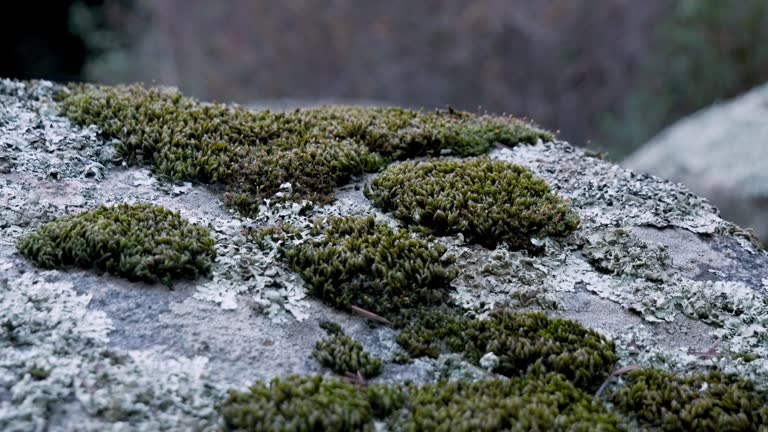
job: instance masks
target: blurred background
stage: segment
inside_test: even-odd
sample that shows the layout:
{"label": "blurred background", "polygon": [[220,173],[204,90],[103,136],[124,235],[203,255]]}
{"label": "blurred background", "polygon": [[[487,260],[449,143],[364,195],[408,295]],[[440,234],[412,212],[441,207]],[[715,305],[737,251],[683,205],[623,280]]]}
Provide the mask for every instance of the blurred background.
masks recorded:
{"label": "blurred background", "polygon": [[[185,93],[203,99],[266,106],[283,103],[360,102],[430,108],[450,106],[460,109],[527,116],[571,143],[607,153],[609,158],[620,162],[665,127],[698,110],[742,94],[768,80],[768,0],[471,0],[367,0],[220,0],[61,0],[40,5],[35,2],[17,3],[17,17],[8,16],[0,32],[8,45],[0,67],[0,76],[109,83],[141,82],[176,85]],[[768,142],[764,136],[756,150],[744,157],[761,159],[762,171],[768,172]],[[757,201],[768,210],[768,178],[749,178],[758,185]],[[641,164],[635,156],[635,168],[652,172],[657,162]],[[667,170],[663,175],[679,180]]]}

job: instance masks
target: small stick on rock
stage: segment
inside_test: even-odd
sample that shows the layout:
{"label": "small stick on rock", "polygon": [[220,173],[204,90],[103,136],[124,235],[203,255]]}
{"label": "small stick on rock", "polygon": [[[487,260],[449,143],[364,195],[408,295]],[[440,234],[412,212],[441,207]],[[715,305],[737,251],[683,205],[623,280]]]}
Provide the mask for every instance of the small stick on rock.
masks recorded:
{"label": "small stick on rock", "polygon": [[694,351],[689,349],[687,353],[689,355],[700,357],[718,357],[724,355],[715,351],[719,346],[723,339],[718,338],[711,346],[704,351]]}
{"label": "small stick on rock", "polygon": [[352,383],[359,389],[364,387],[368,384],[366,380],[359,370],[356,373],[346,372],[345,373],[344,379]]}
{"label": "small stick on rock", "polygon": [[594,398],[599,398],[604,391],[607,386],[617,377],[628,373],[632,371],[642,368],[638,365],[629,365],[624,367],[623,367],[616,370],[608,377],[600,387],[596,393]]}
{"label": "small stick on rock", "polygon": [[350,305],[350,309],[355,313],[366,318],[391,326],[393,323],[385,318],[378,315],[374,313],[361,308],[356,306]]}

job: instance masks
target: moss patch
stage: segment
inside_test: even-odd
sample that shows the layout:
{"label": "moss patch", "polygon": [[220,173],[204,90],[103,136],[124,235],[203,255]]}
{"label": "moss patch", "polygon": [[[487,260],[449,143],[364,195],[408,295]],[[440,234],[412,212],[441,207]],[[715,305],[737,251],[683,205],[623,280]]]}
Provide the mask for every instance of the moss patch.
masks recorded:
{"label": "moss patch", "polygon": [[736,376],[714,372],[683,377],[657,370],[637,370],[628,375],[626,385],[621,387],[610,395],[610,399],[618,409],[634,415],[645,424],[666,431],[753,431],[764,430],[768,422],[768,396],[757,392],[752,382],[744,380]]}
{"label": "moss patch", "polygon": [[17,245],[19,252],[38,266],[49,269],[58,269],[70,267],[93,268],[135,281],[157,282],[162,281],[167,283],[175,279],[193,278],[208,273],[216,256],[214,242],[207,229],[187,223],[178,213],[160,207],[147,204],[120,204],[116,206],[103,206],[71,216],[67,216],[42,226],[35,232],[21,239]]}
{"label": "moss patch", "polygon": [[502,161],[495,161],[482,157],[462,160],[443,160],[420,162],[409,161],[391,166],[366,189],[366,196],[374,201],[377,206],[387,211],[392,211],[395,217],[409,225],[420,225],[439,235],[462,233],[470,240],[494,248],[498,242],[505,242],[514,248],[532,248],[531,239],[549,236],[566,236],[575,230],[578,225],[578,217],[563,200],[552,194],[549,187],[525,168]]}
{"label": "moss patch", "polygon": [[284,250],[285,256],[296,271],[304,278],[312,295],[335,307],[346,310],[353,305],[384,316],[392,316],[404,309],[425,305],[438,305],[448,301],[450,292],[450,281],[456,277],[456,271],[451,266],[452,262],[449,258],[441,259],[446,250],[442,246],[413,238],[407,231],[393,229],[384,224],[376,223],[372,217],[336,217],[315,225],[314,232],[319,238]]}
{"label": "moss patch", "polygon": [[258,382],[247,393],[231,392],[220,408],[224,423],[224,430],[243,431],[361,431],[372,430],[372,410],[364,392],[359,391],[350,383],[319,377],[299,377],[293,376],[283,380],[275,379],[269,384]]}
{"label": "moss patch", "polygon": [[275,380],[268,386],[262,383],[257,384],[247,393],[232,392],[221,408],[226,430],[260,431],[283,430],[305,431],[316,430],[373,430],[373,420],[385,422],[392,430],[455,431],[547,430],[559,431],[619,430],[619,418],[607,412],[604,406],[573,386],[558,374],[545,374],[540,376],[507,380],[489,380],[472,383],[461,382],[453,383],[442,382],[432,385],[403,387],[380,385],[358,390],[352,384],[318,377],[291,377],[284,380]]}
{"label": "moss patch", "polygon": [[548,318],[542,313],[515,313],[507,309],[494,310],[487,319],[470,318],[449,307],[433,309],[423,309],[403,314],[396,324],[402,329],[397,338],[398,343],[414,357],[423,356],[436,357],[446,349],[452,352],[460,353],[471,363],[478,365],[485,354],[492,353],[499,359],[491,371],[507,376],[518,376],[533,370],[542,370],[561,373],[578,387],[595,391],[607,377],[617,360],[614,343],[593,330],[585,328],[575,321]]}
{"label": "moss patch", "polygon": [[585,393],[577,389],[560,375],[550,374],[544,376],[503,380],[490,380],[471,383],[464,382],[440,383],[411,389],[407,413],[404,417],[402,430],[439,431],[499,431],[506,430],[575,431],[610,431],[619,429],[619,418],[607,412],[604,406]]}
{"label": "moss patch", "polygon": [[486,152],[495,141],[508,145],[552,139],[552,135],[513,118],[474,115],[455,111],[422,112],[398,108],[369,108],[331,107],[286,113],[254,112],[239,107],[220,104],[205,104],[169,89],[141,87],[137,85],[113,87],[82,85],[73,87],[62,96],[62,112],[79,125],[96,124],[105,136],[118,139],[117,153],[131,163],[151,165],[159,173],[174,179],[224,183],[230,192],[229,201],[247,213],[255,211],[257,200],[275,194],[282,183],[291,182],[295,196],[322,202],[331,199],[333,188],[364,172],[376,171],[390,158],[398,159],[419,155],[448,153],[458,155],[476,155]]}
{"label": "moss patch", "polygon": [[317,359],[322,365],[331,369],[335,372],[342,375],[346,373],[354,374],[359,373],[366,378],[371,378],[379,375],[381,372],[382,363],[380,359],[372,356],[366,352],[361,344],[350,337],[340,333],[336,333],[328,338],[318,341],[313,352],[313,357]]}

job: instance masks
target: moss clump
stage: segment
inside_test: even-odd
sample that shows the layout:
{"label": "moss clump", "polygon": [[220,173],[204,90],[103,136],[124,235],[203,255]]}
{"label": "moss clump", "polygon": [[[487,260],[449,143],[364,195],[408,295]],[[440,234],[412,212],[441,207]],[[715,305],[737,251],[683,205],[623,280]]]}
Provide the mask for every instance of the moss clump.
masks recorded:
{"label": "moss clump", "polygon": [[768,395],[757,392],[752,382],[744,380],[736,376],[713,371],[708,374],[696,374],[686,377],[681,377],[658,370],[640,370],[629,373],[625,385],[611,394],[610,399],[618,409],[628,414],[633,414],[646,425],[666,431],[764,431],[768,422]]}
{"label": "moss clump", "polygon": [[327,334],[331,336],[338,335],[343,335],[343,331],[340,325],[337,323],[329,321],[322,321],[319,325],[320,328],[324,330]]}
{"label": "moss clump", "polygon": [[579,222],[577,216],[562,199],[551,193],[550,189],[543,180],[536,178],[525,168],[505,162],[492,160],[482,157],[462,160],[443,160],[420,162],[409,161],[391,166],[366,189],[365,194],[380,208],[393,212],[395,217],[409,225],[420,225],[439,235],[462,233],[470,240],[489,247],[494,247],[500,242],[505,242],[514,248],[532,248],[531,239],[549,236],[566,236],[576,229]]}
{"label": "moss clump", "polygon": [[231,392],[220,408],[224,423],[224,430],[241,431],[361,431],[372,430],[372,410],[364,392],[360,392],[351,384],[318,376],[314,377],[299,377],[293,376],[282,380],[274,379],[270,384],[256,383],[247,393]]}
{"label": "moss clump", "polygon": [[214,242],[207,229],[187,223],[178,213],[160,207],[147,204],[120,204],[116,206],[101,206],[96,209],[61,218],[42,226],[35,232],[21,239],[17,245],[19,252],[38,266],[49,269],[59,269],[68,267],[93,268],[135,281],[157,282],[162,281],[168,283],[173,279],[192,278],[208,273],[216,256]]}
{"label": "moss clump", "polygon": [[499,361],[492,371],[507,376],[517,376],[536,369],[560,373],[580,388],[594,391],[606,379],[617,359],[614,343],[593,330],[585,328],[575,321],[547,318],[543,313],[515,313],[507,309],[494,310],[487,319],[470,318],[450,308],[425,309],[404,314],[396,324],[403,329],[397,338],[398,343],[413,356],[437,357],[444,349],[463,355],[467,361],[479,365],[481,357],[488,353],[496,354]]}
{"label": "moss clump", "polygon": [[322,365],[331,369],[338,374],[352,373],[353,374],[360,373],[366,378],[371,378],[379,375],[381,372],[382,363],[380,359],[372,356],[366,352],[361,344],[350,337],[342,334],[336,334],[316,343],[313,355]]}
{"label": "moss clump", "polygon": [[481,116],[451,111],[426,113],[398,108],[365,108],[333,107],[287,113],[253,112],[236,106],[202,103],[170,89],[146,88],[137,85],[113,87],[83,85],[73,87],[62,96],[62,112],[79,125],[97,124],[105,136],[118,139],[117,153],[129,162],[152,165],[157,172],[173,179],[225,183],[231,193],[228,201],[247,213],[255,210],[258,199],[278,193],[279,186],[286,182],[292,183],[295,197],[327,202],[331,197],[333,188],[355,175],[378,170],[386,162],[384,158],[400,158],[445,152],[460,155],[474,155],[486,152],[495,141],[509,145],[553,139],[550,134],[513,118]]}
{"label": "moss clump", "polygon": [[47,379],[51,375],[51,370],[42,367],[34,366],[28,370],[30,376],[33,380],[40,381]]}
{"label": "moss clump", "polygon": [[259,382],[246,393],[231,392],[228,398],[220,407],[226,430],[256,431],[373,430],[375,419],[386,423],[391,430],[454,431],[548,430],[557,431],[611,431],[620,429],[619,418],[585,393],[577,389],[561,376],[556,374],[545,374],[523,378],[450,383],[444,382],[421,386],[403,386],[377,385],[359,390],[349,383],[317,377],[291,377],[284,380],[273,380],[270,386]]}
{"label": "moss clump", "polygon": [[587,394],[577,389],[560,375],[548,374],[543,376],[505,380],[492,380],[473,382],[440,383],[411,389],[407,413],[401,421],[401,430],[438,431],[502,431],[511,430],[524,431],[528,430],[551,431],[611,431],[620,429],[619,419],[616,415],[608,413],[605,407]]}
{"label": "moss clump", "polygon": [[319,238],[285,250],[284,254],[295,270],[304,278],[312,295],[337,308],[347,309],[353,305],[384,316],[393,315],[403,309],[426,305],[439,305],[449,300],[450,282],[456,277],[456,271],[452,268],[450,259],[440,259],[446,251],[442,246],[411,238],[407,231],[393,229],[383,224],[376,223],[372,217],[337,217],[315,225],[314,232]]}

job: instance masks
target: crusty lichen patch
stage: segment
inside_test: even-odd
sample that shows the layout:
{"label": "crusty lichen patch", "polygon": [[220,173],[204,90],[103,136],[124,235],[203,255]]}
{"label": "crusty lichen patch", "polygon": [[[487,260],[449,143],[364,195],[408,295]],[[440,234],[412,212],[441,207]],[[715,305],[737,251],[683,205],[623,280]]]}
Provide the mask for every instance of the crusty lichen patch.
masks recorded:
{"label": "crusty lichen patch", "polygon": [[633,236],[626,229],[606,229],[602,234],[595,233],[585,238],[586,243],[581,251],[589,262],[600,271],[618,276],[640,277],[653,282],[664,282],[667,278],[666,273],[671,266],[672,261],[664,246],[641,241]]}
{"label": "crusty lichen patch", "polygon": [[171,89],[145,88],[137,85],[112,87],[84,85],[74,87],[62,95],[61,109],[74,122],[81,125],[96,124],[106,137],[118,139],[117,153],[129,162],[151,164],[158,173],[175,179],[225,183],[230,189],[229,202],[248,214],[256,212],[260,199],[274,195],[283,183],[292,182],[296,199],[307,198],[322,202],[331,199],[334,188],[348,181],[352,176],[378,170],[385,162],[385,158],[401,158],[420,155],[448,153],[459,155],[486,153],[495,141],[509,145],[552,139],[552,135],[513,118],[472,115],[453,111],[427,113],[399,108],[358,108],[346,107],[324,108],[287,113],[253,112],[236,106],[200,103]]}
{"label": "crusty lichen patch", "polygon": [[[36,273],[28,272],[10,280],[0,277],[0,351],[2,355],[0,370],[0,429],[14,431],[70,430],[97,431],[124,428],[135,430],[206,429],[215,427],[218,421],[214,406],[223,394],[205,379],[206,358],[170,358],[152,351],[113,352],[108,345],[113,323],[104,312],[89,308],[91,295],[78,295],[70,282],[46,282],[57,277],[51,272]],[[51,411],[67,405],[71,406],[75,413],[72,418],[57,416]],[[45,373],[30,373],[32,365]],[[0,270],[5,271],[2,265],[6,263],[0,259]]]}
{"label": "crusty lichen patch", "polygon": [[93,268],[133,280],[170,283],[173,279],[192,278],[208,273],[216,256],[213,241],[207,229],[190,224],[177,213],[160,207],[147,204],[130,205],[121,204],[116,206],[101,206],[96,209],[61,218],[40,227],[32,234],[22,238],[18,243],[19,252],[40,267],[47,269],[59,269],[71,267]]}
{"label": "crusty lichen patch", "polygon": [[365,195],[385,211],[392,211],[395,217],[407,225],[420,225],[439,235],[462,233],[468,240],[493,248],[499,243],[506,243],[515,248],[532,248],[531,239],[538,239],[550,236],[566,236],[575,230],[578,225],[578,217],[563,200],[552,194],[546,183],[535,177],[524,167],[486,158],[473,158],[462,160],[444,160],[403,163],[391,166],[372,182]]}

